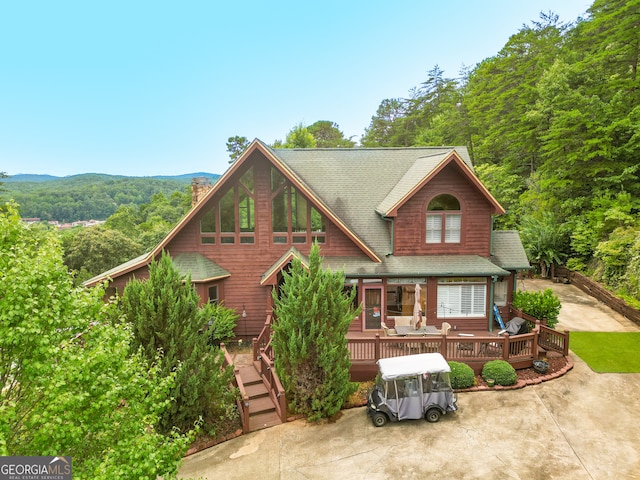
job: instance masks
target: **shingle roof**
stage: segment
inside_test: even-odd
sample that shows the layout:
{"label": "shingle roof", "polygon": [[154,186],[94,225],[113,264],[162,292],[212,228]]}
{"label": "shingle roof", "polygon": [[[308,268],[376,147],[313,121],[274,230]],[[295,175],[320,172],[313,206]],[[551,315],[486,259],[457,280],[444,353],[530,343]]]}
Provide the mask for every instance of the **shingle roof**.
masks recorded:
{"label": "shingle roof", "polygon": [[511,230],[493,231],[492,261],[497,265],[505,269],[512,270],[522,270],[531,268],[530,264],[523,246],[518,232]]}
{"label": "shingle roof", "polygon": [[507,276],[509,272],[487,259],[476,255],[436,255],[422,256],[387,256],[382,264],[377,264],[360,257],[324,257],[323,266],[334,271],[344,271],[345,275],[351,277],[366,277],[401,276],[408,277],[441,276]]}
{"label": "shingle roof", "polygon": [[83,285],[90,286],[96,285],[102,281],[112,278],[114,275],[118,276],[122,273],[129,271],[138,267],[146,261],[150,254],[148,252],[137,257],[115,267],[94,277],[83,282]]}
{"label": "shingle roof", "polygon": [[[357,148],[349,149],[274,149],[256,139],[242,156],[229,169],[205,196],[152,251],[88,280],[84,285],[92,285],[112,275],[118,276],[145,265],[166,246],[177,233],[193,218],[206,202],[256,150],[260,150],[311,196],[313,201],[360,247],[367,257],[325,259],[325,265],[335,270],[344,270],[348,275],[373,276],[392,275],[397,276],[460,275],[505,275],[507,270],[530,268],[517,232],[494,232],[492,261],[474,255],[460,256],[387,256],[392,244],[388,224],[383,217],[392,210],[397,208],[434,172],[451,159],[458,162],[464,173],[481,189],[499,213],[502,208],[476,179],[466,147]],[[229,272],[197,253],[182,253],[175,258],[181,273],[190,273],[194,282],[227,277]],[[262,276],[263,283],[270,276],[271,268]]]}
{"label": "shingle roof", "polygon": [[295,257],[301,261],[304,266],[308,267],[309,263],[308,258],[301,253],[297,248],[292,247],[275,262],[271,266],[266,272],[262,275],[260,284],[263,284],[267,282],[289,262]]}
{"label": "shingle roof", "polygon": [[[471,164],[466,147],[412,147],[405,148],[305,149],[269,149],[273,155],[287,165],[300,182],[305,185],[339,218],[370,248],[381,258],[388,252],[390,244],[389,230],[386,223],[376,211],[376,206],[380,205],[395,188],[396,195],[401,195],[430,171],[455,150],[471,169]],[[421,177],[402,181],[406,174],[412,167],[420,170]]]}
{"label": "shingle roof", "polygon": [[211,260],[196,252],[184,252],[177,255],[173,258],[174,266],[179,273],[185,276],[190,275],[192,282],[203,282],[210,281],[230,276],[229,272]]}

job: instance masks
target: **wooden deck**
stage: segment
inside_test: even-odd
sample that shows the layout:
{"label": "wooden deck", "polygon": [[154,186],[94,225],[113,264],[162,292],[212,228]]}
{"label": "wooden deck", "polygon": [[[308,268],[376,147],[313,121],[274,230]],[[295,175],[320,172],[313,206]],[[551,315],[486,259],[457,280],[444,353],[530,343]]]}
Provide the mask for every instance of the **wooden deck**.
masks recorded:
{"label": "wooden deck", "polygon": [[378,332],[352,332],[347,337],[352,364],[350,372],[353,381],[364,381],[373,379],[377,372],[377,359],[429,352],[440,352],[447,361],[456,361],[467,364],[478,374],[486,362],[497,359],[505,360],[517,369],[531,367],[534,360],[538,358],[539,354],[549,349],[568,354],[568,333],[557,332],[537,322],[535,329],[530,333],[513,336],[505,335],[498,336],[497,332],[481,331],[455,331],[445,335],[416,337],[412,336],[398,337],[400,336],[387,337]]}

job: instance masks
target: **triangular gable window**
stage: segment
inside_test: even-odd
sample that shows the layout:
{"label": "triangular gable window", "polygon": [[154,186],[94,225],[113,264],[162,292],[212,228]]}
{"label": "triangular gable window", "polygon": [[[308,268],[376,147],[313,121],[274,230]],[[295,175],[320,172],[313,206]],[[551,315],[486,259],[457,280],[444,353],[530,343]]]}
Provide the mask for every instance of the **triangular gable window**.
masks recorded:
{"label": "triangular gable window", "polygon": [[318,210],[314,208],[304,195],[294,186],[276,169],[272,167],[271,172],[271,187],[272,223],[273,243],[282,244],[303,244],[315,242],[324,244],[326,240],[326,223],[325,219]]}

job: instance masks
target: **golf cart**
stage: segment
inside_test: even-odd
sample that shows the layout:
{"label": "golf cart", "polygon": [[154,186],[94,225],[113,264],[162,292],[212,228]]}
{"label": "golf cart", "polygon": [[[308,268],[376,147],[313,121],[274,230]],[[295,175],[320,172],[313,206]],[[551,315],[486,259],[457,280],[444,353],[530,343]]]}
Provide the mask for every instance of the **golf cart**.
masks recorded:
{"label": "golf cart", "polygon": [[384,426],[387,421],[397,421],[423,418],[430,422],[438,422],[442,414],[457,411],[457,396],[453,391],[450,381],[450,367],[442,355],[438,353],[426,353],[397,357],[386,358],[378,360],[379,372],[377,376],[375,385],[368,397],[368,413],[376,427]]}

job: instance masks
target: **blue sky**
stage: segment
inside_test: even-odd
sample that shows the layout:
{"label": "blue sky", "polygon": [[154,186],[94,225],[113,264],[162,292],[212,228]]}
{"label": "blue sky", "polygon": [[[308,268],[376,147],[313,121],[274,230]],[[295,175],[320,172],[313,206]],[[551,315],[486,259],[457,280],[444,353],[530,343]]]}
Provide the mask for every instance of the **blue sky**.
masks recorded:
{"label": "blue sky", "polygon": [[333,1],[316,2],[112,0],[72,1],[3,1],[0,11],[0,170],[9,174],[32,173],[62,176],[93,172],[133,176],[172,175],[197,172],[223,173],[228,167],[227,139],[235,134],[270,142],[281,139],[297,124],[326,120],[335,121],[346,136],[361,137],[383,98],[407,97],[409,90],[426,80],[428,71],[438,64],[448,78],[456,77],[463,66],[470,67],[496,54],[523,25],[539,18],[539,13],[552,11],[568,22],[584,14],[592,2],[587,0],[561,0]]}

